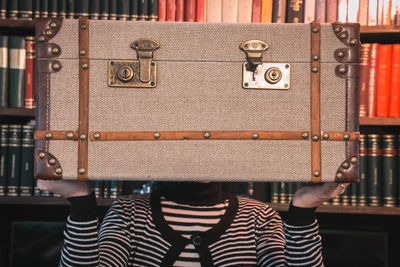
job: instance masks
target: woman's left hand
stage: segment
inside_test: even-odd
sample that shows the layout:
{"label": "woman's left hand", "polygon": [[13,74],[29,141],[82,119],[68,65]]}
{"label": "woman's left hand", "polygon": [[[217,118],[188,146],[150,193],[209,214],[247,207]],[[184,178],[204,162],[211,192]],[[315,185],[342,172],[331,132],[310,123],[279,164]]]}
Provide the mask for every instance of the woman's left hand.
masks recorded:
{"label": "woman's left hand", "polygon": [[292,202],[293,206],[305,208],[310,208],[317,207],[323,203],[323,202],[335,197],[336,197],[344,192],[349,184],[347,183],[337,183],[329,182],[331,183],[326,183],[312,184],[299,188],[296,192],[293,197],[293,201]]}

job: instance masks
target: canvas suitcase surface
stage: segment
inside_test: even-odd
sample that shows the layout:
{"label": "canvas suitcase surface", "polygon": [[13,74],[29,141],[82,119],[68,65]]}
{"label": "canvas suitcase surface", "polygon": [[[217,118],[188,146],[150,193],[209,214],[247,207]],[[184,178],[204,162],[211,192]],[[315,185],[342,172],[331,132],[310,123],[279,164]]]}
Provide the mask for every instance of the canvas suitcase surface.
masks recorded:
{"label": "canvas suitcase surface", "polygon": [[83,20],[42,19],[36,26],[36,98],[37,104],[35,162],[35,176],[44,179],[93,179],[251,181],[324,181],[350,182],[358,180],[358,94],[359,24],[249,24],[104,21]]}

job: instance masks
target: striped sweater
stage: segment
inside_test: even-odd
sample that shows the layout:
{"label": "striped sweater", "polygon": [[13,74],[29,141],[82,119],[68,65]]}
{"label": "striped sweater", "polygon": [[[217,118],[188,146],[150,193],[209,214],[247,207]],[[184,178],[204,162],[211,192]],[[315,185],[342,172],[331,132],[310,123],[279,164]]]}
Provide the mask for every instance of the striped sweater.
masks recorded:
{"label": "striped sweater", "polygon": [[[95,202],[93,194],[89,196],[72,200],[71,216],[67,220],[64,245],[59,266],[322,266],[321,239],[318,233],[318,226],[313,214],[314,210],[298,208],[291,206],[287,221],[283,222],[278,213],[265,204],[252,199],[227,195],[225,201],[210,206],[200,205],[186,205],[164,199],[158,192],[148,195],[133,195],[121,198],[115,202],[106,215],[98,232],[98,221],[93,213]],[[81,211],[73,213],[73,207]]]}

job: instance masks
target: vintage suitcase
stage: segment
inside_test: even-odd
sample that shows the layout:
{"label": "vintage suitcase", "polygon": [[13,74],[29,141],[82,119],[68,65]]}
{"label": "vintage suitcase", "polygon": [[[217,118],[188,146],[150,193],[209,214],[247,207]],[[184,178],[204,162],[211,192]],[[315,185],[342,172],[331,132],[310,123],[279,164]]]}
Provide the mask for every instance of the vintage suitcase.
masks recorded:
{"label": "vintage suitcase", "polygon": [[36,56],[37,120],[35,158],[35,176],[44,179],[105,179],[215,181],[323,181],[352,182],[358,180],[358,96],[359,24],[237,24],[107,21],[93,21],[83,18],[79,20],[45,19],[38,21],[36,28]]}

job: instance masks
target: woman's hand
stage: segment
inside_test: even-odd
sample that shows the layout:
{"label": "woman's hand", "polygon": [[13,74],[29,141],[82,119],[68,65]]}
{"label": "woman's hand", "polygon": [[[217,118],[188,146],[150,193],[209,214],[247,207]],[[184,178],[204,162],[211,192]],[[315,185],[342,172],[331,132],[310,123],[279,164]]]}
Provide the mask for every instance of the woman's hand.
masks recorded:
{"label": "woman's hand", "polygon": [[71,197],[84,196],[91,194],[91,189],[88,181],[65,180],[44,180],[38,179],[37,182],[38,187],[42,190],[51,192],[60,195],[65,198]]}
{"label": "woman's hand", "polygon": [[293,206],[305,208],[311,208],[316,207],[320,205],[324,202],[341,194],[346,190],[346,187],[350,184],[344,183],[339,184],[331,182],[332,183],[326,183],[312,184],[299,188],[296,192],[293,197],[293,201],[292,202]]}

